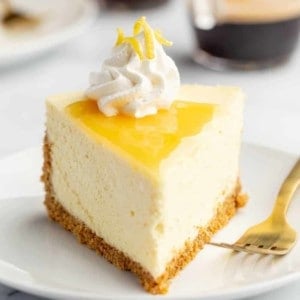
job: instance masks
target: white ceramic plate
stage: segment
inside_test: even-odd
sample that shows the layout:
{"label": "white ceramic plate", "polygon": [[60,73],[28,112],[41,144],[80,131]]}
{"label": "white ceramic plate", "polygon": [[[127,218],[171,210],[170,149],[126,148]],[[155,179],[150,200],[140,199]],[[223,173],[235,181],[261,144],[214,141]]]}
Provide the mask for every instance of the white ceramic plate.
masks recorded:
{"label": "white ceramic plate", "polygon": [[33,29],[16,34],[11,34],[0,28],[0,66],[7,66],[14,63],[28,59],[57,47],[65,42],[81,33],[90,26],[95,19],[98,12],[98,8],[93,0],[11,0],[15,7],[31,15],[37,16],[41,20],[39,25]]}
{"label": "white ceramic plate", "polygon": [[[289,255],[279,258],[239,253],[235,254],[228,250],[217,248],[207,245],[190,265],[174,279],[168,295],[161,297],[145,293],[134,276],[127,272],[120,271],[90,250],[78,243],[73,236],[48,220],[43,205],[42,187],[39,180],[41,165],[41,149],[29,149],[0,161],[0,282],[23,291],[51,298],[72,299],[186,299],[221,299],[249,297],[280,286],[300,278],[300,244],[297,244]],[[251,197],[249,203],[230,223],[227,227],[214,237],[214,240],[233,242],[249,226],[263,219],[270,211],[280,184],[296,160],[293,155],[253,145],[244,145],[242,153],[242,178],[245,189]],[[289,210],[290,223],[300,232],[300,193],[298,192]]]}

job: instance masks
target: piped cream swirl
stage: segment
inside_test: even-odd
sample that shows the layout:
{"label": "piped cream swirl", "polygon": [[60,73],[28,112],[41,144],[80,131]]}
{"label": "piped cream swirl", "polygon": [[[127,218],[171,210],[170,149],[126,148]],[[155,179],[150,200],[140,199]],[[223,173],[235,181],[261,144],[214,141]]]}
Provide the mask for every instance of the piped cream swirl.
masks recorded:
{"label": "piped cream swirl", "polygon": [[[168,109],[172,103],[180,85],[180,79],[178,70],[174,62],[165,52],[161,44],[155,39],[153,39],[153,45],[154,58],[150,59],[145,58],[141,59],[130,43],[123,43],[113,48],[111,57],[104,61],[100,72],[92,72],[90,75],[90,86],[86,92],[88,97],[97,101],[99,109],[107,116],[114,116],[118,114],[123,114],[139,118],[149,115],[156,114],[159,109]],[[134,37],[142,47],[142,51],[146,51],[145,35],[143,31]]]}

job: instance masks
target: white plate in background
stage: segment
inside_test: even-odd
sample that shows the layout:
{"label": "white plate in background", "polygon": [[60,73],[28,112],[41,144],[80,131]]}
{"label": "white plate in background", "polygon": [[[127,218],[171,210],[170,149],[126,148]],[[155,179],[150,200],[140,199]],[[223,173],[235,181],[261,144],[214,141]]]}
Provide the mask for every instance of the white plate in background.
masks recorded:
{"label": "white plate in background", "polygon": [[14,63],[28,59],[52,49],[62,44],[83,32],[95,21],[99,8],[94,0],[12,0],[12,5],[19,10],[34,16],[40,19],[40,23],[31,30],[27,30],[19,33],[10,33],[6,30],[0,28],[0,66],[7,66]]}
{"label": "white plate in background", "polygon": [[[41,148],[33,148],[0,160],[0,282],[14,288],[37,295],[51,298],[70,299],[137,299],[224,299],[248,297],[277,288],[300,278],[300,243],[296,244],[295,248],[287,255],[281,258],[269,256],[251,255],[243,253],[233,253],[229,250],[214,247],[207,245],[197,256],[173,281],[168,294],[161,297],[147,294],[133,275],[119,270],[92,251],[79,244],[72,235],[47,219],[43,204],[42,187],[39,181],[42,159]],[[226,227],[215,236],[213,240],[233,242],[250,226],[264,219],[270,212],[280,184],[298,158],[294,155],[249,144],[243,146],[241,165],[243,187],[250,196],[249,204],[239,212]],[[289,219],[292,226],[300,232],[300,194],[298,190],[289,210]]]}

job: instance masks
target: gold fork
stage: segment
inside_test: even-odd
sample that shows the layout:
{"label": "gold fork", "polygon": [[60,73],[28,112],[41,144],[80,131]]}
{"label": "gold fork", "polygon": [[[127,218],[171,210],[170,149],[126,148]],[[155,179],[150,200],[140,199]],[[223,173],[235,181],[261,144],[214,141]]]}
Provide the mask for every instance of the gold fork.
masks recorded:
{"label": "gold fork", "polygon": [[288,224],[286,217],[287,209],[296,190],[300,185],[300,158],[298,160],[281,187],[271,214],[266,220],[248,229],[234,244],[209,242],[212,245],[227,248],[237,251],[242,251],[252,253],[279,255],[284,255],[288,253],[296,243],[297,232]]}

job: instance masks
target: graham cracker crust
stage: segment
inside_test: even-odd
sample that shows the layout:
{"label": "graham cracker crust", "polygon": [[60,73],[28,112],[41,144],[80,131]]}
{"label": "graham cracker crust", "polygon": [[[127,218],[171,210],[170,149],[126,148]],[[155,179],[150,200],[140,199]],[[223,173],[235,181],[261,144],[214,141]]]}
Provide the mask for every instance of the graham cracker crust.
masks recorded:
{"label": "graham cracker crust", "polygon": [[82,222],[68,213],[55,197],[51,182],[51,145],[48,141],[47,136],[45,136],[44,143],[44,158],[43,173],[41,178],[44,183],[46,193],[44,202],[47,209],[49,218],[58,223],[67,230],[73,233],[80,243],[87,245],[91,249],[95,251],[117,267],[122,270],[126,270],[135,273],[140,280],[145,290],[153,294],[163,294],[167,293],[171,279],[189,263],[211,238],[213,234],[226,225],[230,219],[236,212],[237,208],[244,206],[248,196],[241,194],[241,186],[238,181],[235,192],[222,203],[218,208],[214,217],[206,228],[199,228],[198,236],[192,241],[187,241],[182,249],[169,263],[163,275],[156,279],[138,263],[132,260],[122,252],[108,244],[102,238],[98,236],[92,231]]}

